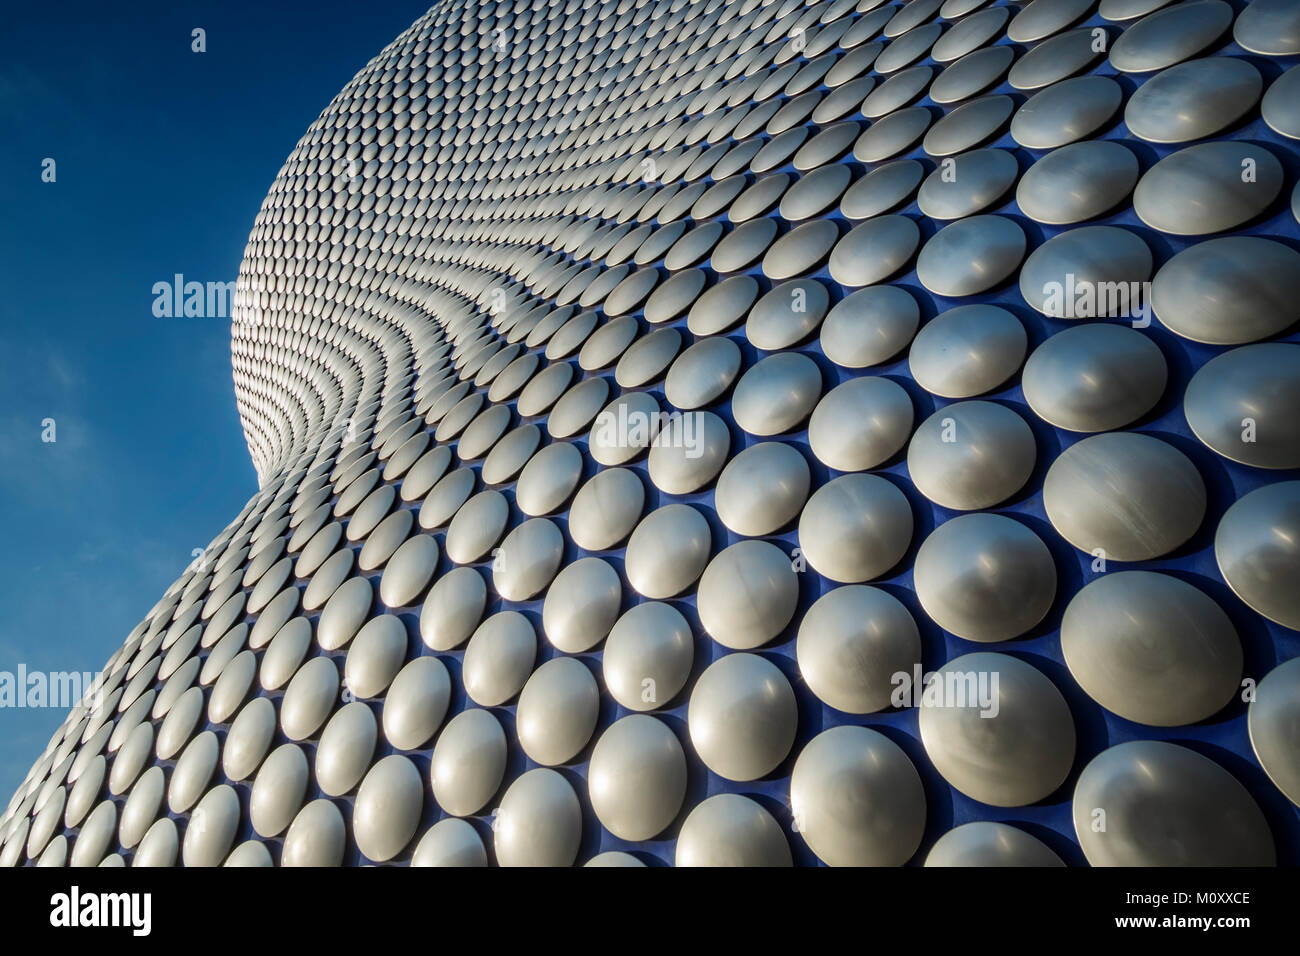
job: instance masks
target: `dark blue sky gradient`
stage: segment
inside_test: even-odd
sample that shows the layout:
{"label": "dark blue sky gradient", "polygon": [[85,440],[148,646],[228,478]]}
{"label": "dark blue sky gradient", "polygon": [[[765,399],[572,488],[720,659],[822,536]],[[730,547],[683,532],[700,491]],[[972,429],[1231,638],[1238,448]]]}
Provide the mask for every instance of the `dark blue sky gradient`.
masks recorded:
{"label": "dark blue sky gradient", "polygon": [[[234,280],[255,214],[286,156],[326,104],[381,48],[429,8],[429,0],[395,0],[382,4],[330,3],[173,2],[28,4],[10,7],[0,39],[0,514],[6,546],[0,549],[0,671],[97,671],[186,565],[240,510],[257,485],[234,407],[228,318],[154,318],[152,286],[178,273],[201,282]],[[0,708],[0,811],[67,711],[59,707],[42,710]],[[191,29],[207,30],[207,53],[191,53]],[[57,162],[57,182],[42,183],[40,164],[48,156]],[[56,420],[57,442],[41,442],[42,419]]]}

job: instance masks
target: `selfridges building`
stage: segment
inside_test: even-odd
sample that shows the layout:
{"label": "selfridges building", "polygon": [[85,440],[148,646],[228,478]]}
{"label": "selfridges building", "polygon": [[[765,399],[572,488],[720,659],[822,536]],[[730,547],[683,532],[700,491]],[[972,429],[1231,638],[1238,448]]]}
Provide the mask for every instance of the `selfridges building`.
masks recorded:
{"label": "selfridges building", "polygon": [[231,340],[235,395],[260,489],[112,654],[103,685],[68,716],[3,814],[0,860],[8,865],[790,865],[1128,865],[1296,863],[1300,842],[1300,290],[1300,5],[1289,0],[911,0],[658,0],[463,0],[439,4],[383,50],[326,108],[287,159],[254,223],[239,278]]}

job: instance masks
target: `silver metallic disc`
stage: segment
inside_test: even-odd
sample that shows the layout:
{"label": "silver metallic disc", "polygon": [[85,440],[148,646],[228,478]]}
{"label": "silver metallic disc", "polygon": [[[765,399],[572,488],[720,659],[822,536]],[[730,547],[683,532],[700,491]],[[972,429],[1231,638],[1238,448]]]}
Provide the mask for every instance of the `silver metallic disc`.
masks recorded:
{"label": "silver metallic disc", "polygon": [[471,708],[461,712],[448,721],[436,740],[430,763],[432,794],[439,807],[456,817],[476,814],[485,807],[501,786],[507,759],[507,743],[505,734],[497,718],[488,710]]}
{"label": "silver metallic disc", "polygon": [[1114,746],[1093,758],[1080,774],[1073,796],[1073,820],[1078,841],[1091,866],[1273,866],[1276,855],[1269,827],[1254,800],[1234,776],[1211,759],[1176,743],[1139,739]]}
{"label": "silver metallic disc", "polygon": [[1104,53],[1105,45],[1093,28],[1082,27],[1059,34],[1036,44],[1021,56],[1010,69],[1007,79],[1011,86],[1019,90],[1039,89],[1081,72]]}
{"label": "silver metallic disc", "polygon": [[792,618],[798,602],[799,583],[790,558],[783,550],[766,541],[744,540],[724,549],[710,561],[699,582],[696,604],[703,629],[718,643],[734,649],[749,650],[765,644],[781,632]]}
{"label": "silver metallic disc", "polygon": [[729,653],[714,661],[697,679],[690,696],[688,719],[690,738],[697,754],[709,769],[726,779],[741,781],[755,780],[771,772],[786,758],[794,741],[798,719],[795,696],[787,678],[774,664],[754,653]]}
{"label": "silver metallic disc", "polygon": [[1234,628],[1221,607],[1194,586],[1167,575],[1142,570],[1105,573],[1079,591],[1067,607],[1061,625],[1061,650],[1073,677],[1090,696],[1111,711],[1138,723],[1157,726],[1179,726],[1200,721],[1216,713],[1235,695],[1242,672],[1243,653]]}
{"label": "silver metallic disc", "polygon": [[934,843],[926,857],[924,865],[930,867],[1063,867],[1063,861],[1046,845],[1023,830],[1003,823],[980,821],[961,825],[947,832]]}
{"label": "silver metallic disc", "polygon": [[1085,15],[1093,4],[1087,0],[1034,0],[1017,13],[1008,27],[1007,35],[1013,42],[1024,43],[1041,40],[1059,31]]}
{"label": "silver metallic disc", "polygon": [[673,597],[692,585],[703,571],[708,561],[711,545],[711,534],[707,523],[699,511],[687,505],[669,504],[651,513],[638,524],[627,545],[626,558],[626,572],[629,582],[638,593],[653,599]]}
{"label": "silver metallic disc", "polygon": [[920,241],[920,234],[915,222],[904,216],[891,215],[877,217],[858,224],[836,243],[828,264],[830,275],[843,286],[868,286],[884,280],[900,270],[910,260]]}
{"label": "silver metallic disc", "polygon": [[899,562],[910,546],[913,530],[913,514],[907,498],[893,483],[877,475],[851,474],[833,479],[818,489],[808,501],[799,520],[798,535],[802,555],[819,574],[837,582],[856,583],[878,578]]}
{"label": "silver metallic disc", "polygon": [[1024,360],[1027,344],[1027,337],[1023,326],[1015,316],[1000,307],[982,304],[957,307],[942,313],[923,326],[913,340],[909,354],[909,367],[916,382],[932,394],[947,398],[969,398],[996,389],[1014,374]]}
{"label": "silver metallic disc", "polygon": [[980,215],[963,219],[944,227],[924,244],[917,261],[917,277],[926,288],[937,295],[948,297],[962,297],[984,292],[998,285],[1018,268],[1025,254],[1026,238],[1020,227],[1011,219],[993,215]]}
{"label": "silver metallic disc", "polygon": [[[758,296],[759,288],[755,279],[748,275],[736,275],[723,280],[703,293],[688,313],[687,325],[692,334],[699,336],[714,335],[731,328],[743,318]],[[728,236],[740,235],[743,226]],[[755,222],[771,222],[771,220],[759,220]]]}
{"label": "silver metallic disc", "polygon": [[780,442],[760,442],[741,451],[724,468],[718,480],[715,501],[718,516],[727,527],[738,534],[753,536],[768,535],[789,524],[797,517],[807,498],[811,479],[807,463],[801,454],[790,445]]}
{"label": "silver metallic disc", "polygon": [[585,863],[583,867],[643,867],[646,865],[641,860],[631,854],[620,851],[606,851],[593,857]]}
{"label": "silver metallic disc", "polygon": [[1142,332],[1116,324],[1093,322],[1063,330],[1045,340],[1030,356],[1022,372],[1022,387],[1025,399],[1038,417],[1056,427],[1078,432],[1098,432],[1124,427],[1149,412],[1164,394],[1168,379],[1167,364],[1159,348]]}
{"label": "silver metallic disc", "polygon": [[[1190,146],[1170,154],[1150,168],[1137,184],[1133,196],[1134,211],[1148,226],[1173,235],[1195,236],[1235,229],[1262,213],[1280,193],[1283,182],[1283,167],[1268,149],[1251,143],[1219,141]],[[1196,0],[1219,3],[1223,0]]]}
{"label": "silver metallic disc", "polygon": [[1213,345],[1234,345],[1257,341],[1282,332],[1300,320],[1300,254],[1287,245],[1259,236],[1235,236],[1212,239],[1192,245],[1170,258],[1157,273],[1151,287],[1151,308],[1164,326],[1187,339]]}
{"label": "silver metallic disc", "polygon": [[564,548],[563,534],[553,522],[545,518],[531,518],[515,527],[505,538],[497,550],[493,566],[493,583],[498,593],[507,600],[521,602],[532,599],[550,584],[560,566]]}
{"label": "silver metallic disc", "polygon": [[437,657],[421,656],[413,659],[403,667],[394,679],[387,692],[382,715],[382,723],[385,736],[391,745],[400,750],[419,750],[434,735],[447,713],[452,689],[451,680],[446,667]]}
{"label": "silver metallic disc", "polygon": [[829,295],[823,283],[813,279],[802,279],[782,283],[760,298],[751,310],[744,328],[745,335],[753,346],[768,351],[777,351],[788,347],[804,339],[814,331],[824,317],[829,306]]}
{"label": "silver metallic disc", "polygon": [[735,380],[741,365],[741,353],[735,342],[725,337],[711,337],[697,341],[678,356],[669,369],[665,384],[665,394],[669,402],[678,409],[691,410],[706,406],[721,397]]}
{"label": "silver metallic disc", "polygon": [[821,328],[820,343],[823,353],[836,364],[846,368],[855,369],[880,364],[897,355],[911,340],[919,325],[919,309],[915,299],[905,291],[895,286],[876,286],[859,290],[845,297],[830,310]]}
{"label": "silver metallic disc", "polygon": [[1211,136],[1234,123],[1252,109],[1259,100],[1264,85],[1258,70],[1246,60],[1229,57],[1215,56],[1178,64],[1154,76],[1141,85],[1130,98],[1125,108],[1124,119],[1130,131],[1145,140],[1158,143],[1182,143]]}
{"label": "silver metallic disc", "polygon": [[822,382],[821,373],[814,361],[801,353],[782,352],[768,356],[752,366],[740,379],[733,394],[732,411],[737,424],[752,435],[769,436],[789,431],[808,417],[821,395]]}
{"label": "silver metallic disc", "polygon": [[[522,471],[516,484],[515,501],[521,511],[530,516],[541,516],[558,510],[574,491],[580,479],[583,467],[583,454],[569,442],[557,442],[545,447],[532,457]],[[496,513],[494,501],[493,516]],[[448,539],[452,536],[449,528]]]}
{"label": "silver metallic disc", "polygon": [[1272,782],[1295,804],[1300,805],[1300,658],[1293,658],[1272,669],[1259,683],[1248,711],[1248,724],[1250,739],[1255,755]]}
{"label": "silver metallic disc", "polygon": [[548,768],[536,768],[526,772],[511,784],[502,798],[493,831],[497,863],[502,866],[571,866],[578,852],[582,826],[581,807],[571,785],[557,772]]}
{"label": "silver metallic disc", "polygon": [[1138,180],[1139,168],[1137,159],[1131,150],[1114,141],[1084,141],[1059,148],[1042,157],[1023,174],[1017,187],[1016,200],[1022,212],[1038,222],[1051,225],[1067,225],[1098,217],[1113,209],[1132,192]]}
{"label": "silver metallic disc", "polygon": [[621,468],[601,470],[583,485],[570,504],[568,531],[575,544],[584,549],[596,551],[613,547],[629,535],[640,518],[645,498],[645,488],[634,472]]}
{"label": "silver metallic disc", "polygon": [[1045,798],[1064,782],[1073,763],[1076,743],[1074,725],[1069,708],[1057,687],[1033,665],[1004,654],[981,652],[959,656],[940,667],[922,689],[913,688],[913,694],[920,697],[919,731],[925,750],[938,772],[957,789],[977,801],[995,806],[1023,806]]}
{"label": "silver metallic disc", "polygon": [[362,627],[348,649],[344,670],[344,686],[357,698],[370,699],[382,695],[400,669],[407,652],[408,636],[404,625],[400,619],[391,615],[381,615],[370,620]]}
{"label": "silver metallic disc", "polygon": [[900,385],[884,377],[862,376],[847,380],[826,394],[814,410],[809,422],[808,440],[813,453],[823,464],[840,471],[858,471],[876,467],[894,456],[906,443],[911,434],[914,418],[911,399]]}
{"label": "silver metallic disc", "polygon": [[705,410],[682,415],[670,416],[657,431],[652,440],[648,463],[650,478],[656,488],[668,494],[683,495],[701,490],[716,478],[726,463],[731,446],[731,435],[726,423],[716,414]]}
{"label": "silver metallic disc", "polygon": [[[858,161],[865,163],[878,163],[895,157],[906,151],[920,140],[933,121],[933,114],[923,107],[912,107],[889,113],[865,131],[855,144],[853,154]],[[883,84],[875,93],[880,93],[886,88]]]}
{"label": "silver metallic disc", "polygon": [[330,719],[321,733],[315,756],[314,777],[321,791],[328,796],[340,796],[354,789],[360,782],[371,764],[378,735],[378,727],[373,713],[364,702],[352,701],[339,709]]}
{"label": "silver metallic disc", "polygon": [[1113,226],[1084,226],[1060,233],[1038,247],[1026,260],[1020,272],[1020,292],[1026,303],[1047,316],[1060,319],[1131,318],[1135,323],[1150,322],[1150,303],[1144,290],[1152,272],[1152,255],[1146,243],[1135,233]]}
{"label": "silver metallic disc", "polygon": [[1202,523],[1207,503],[1205,484],[1194,464],[1174,447],[1152,436],[1130,432],[1114,432],[1088,437],[1066,449],[1049,468],[1044,482],[1043,499],[1046,514],[1058,533],[1077,548],[1107,561],[1140,561],[1164,555],[1186,542]]}
{"label": "silver metallic disc", "polygon": [[691,672],[694,656],[693,636],[689,625],[681,613],[670,605],[658,602],[645,602],[632,607],[621,616],[610,631],[602,655],[603,676],[610,693],[620,705],[634,711],[648,711],[667,705],[684,687]]}
{"label": "silver metallic disc", "polygon": [[574,758],[589,742],[597,722],[600,693],[591,671],[579,660],[569,657],[559,657],[546,662],[531,675],[520,694],[516,712],[516,729],[521,747],[531,760],[545,766],[564,764]]}
{"label": "silver metallic disc", "polygon": [[665,829],[678,814],[687,792],[687,762],[681,743],[665,723],[649,715],[634,714],[620,719],[603,732],[593,748],[587,782],[593,810],[603,826],[621,840],[635,841],[651,839]]}
{"label": "silver metallic disc", "polygon": [[1271,83],[1260,104],[1261,114],[1267,125],[1280,134],[1292,139],[1300,139],[1300,76],[1300,68],[1292,67]]}
{"label": "silver metallic disc", "polygon": [[840,211],[847,217],[854,220],[870,219],[888,212],[903,203],[914,194],[924,175],[924,168],[917,160],[906,159],[887,163],[872,170],[865,176],[855,182],[845,193],[841,202]]}
{"label": "silver metallic disc", "polygon": [[420,618],[421,637],[426,645],[435,650],[445,651],[457,647],[466,641],[480,622],[487,600],[487,589],[483,577],[474,568],[453,568],[442,575],[430,590],[423,603]]}
{"label": "silver metallic disc", "polygon": [[458,564],[471,564],[482,560],[499,540],[506,527],[509,514],[509,506],[506,498],[499,491],[487,490],[479,493],[466,502],[450,521],[444,543],[447,556]]}
{"label": "silver metallic disc", "polygon": [[1019,175],[1019,168],[1015,158],[1010,152],[1000,149],[976,149],[944,160],[924,181],[917,196],[918,207],[930,219],[953,220],[976,214],[994,205],[1007,194]]}
{"label": "silver metallic disc", "polygon": [[326,799],[317,799],[309,803],[298,812],[285,837],[281,853],[281,865],[288,867],[329,867],[342,865],[346,845],[346,827],[340,811],[334,803]]}
{"label": "silver metallic disc", "polygon": [[1256,0],[1238,15],[1234,26],[1233,37],[1242,48],[1252,52],[1272,56],[1286,56],[1300,53],[1300,10],[1286,0]]}
{"label": "silver metallic disc", "polygon": [[975,50],[945,68],[929,87],[928,95],[936,103],[947,104],[961,101],[982,92],[995,84],[1007,71],[1016,57],[1016,51],[1010,45],[995,45]]}
{"label": "silver metallic disc", "polygon": [[622,599],[622,586],[618,574],[605,560],[592,556],[581,558],[565,567],[555,578],[546,594],[542,611],[543,630],[549,642],[563,653],[576,654],[590,650],[604,638],[616,620]]}
{"label": "silver metallic disc", "polygon": [[695,806],[685,820],[677,837],[674,864],[679,867],[751,867],[764,866],[787,867],[793,865],[790,847],[782,828],[769,812],[752,799],[738,794],[721,793],[707,798]]}
{"label": "silver metallic disc", "polygon": [[1016,111],[1010,126],[1011,135],[1020,145],[1037,150],[1049,150],[1080,140],[1091,135],[1108,123],[1118,110],[1123,100],[1123,90],[1113,79],[1096,75],[1070,78],[1050,86],[1035,94]]}
{"label": "silver metallic disc", "polygon": [[532,671],[536,655],[536,637],[530,620],[517,611],[501,611],[488,617],[475,631],[466,648],[463,661],[462,679],[466,693],[475,703],[485,707],[500,706],[518,694]]}
{"label": "silver metallic disc", "polygon": [[1057,573],[1049,550],[1031,529],[1003,514],[972,514],[959,516],[940,525],[923,542],[916,556],[913,577],[917,597],[926,613],[945,630],[969,640],[987,643],[1009,640],[1030,630],[1043,619],[1056,597]]}
{"label": "silver metallic disc", "polygon": [[1184,397],[1184,413],[1195,436],[1221,456],[1258,468],[1285,469],[1300,467],[1300,419],[1295,412],[1300,408],[1300,344],[1272,342],[1240,347],[1217,356],[1204,364],[1189,380]]}
{"label": "silver metallic disc", "polygon": [[472,826],[463,820],[453,817],[441,819],[428,829],[420,840],[412,855],[411,866],[452,867],[487,867],[487,855],[481,839]]}
{"label": "silver metallic disc", "polygon": [[1036,455],[1034,436],[1022,417],[1005,406],[986,401],[965,401],[941,408],[918,426],[908,446],[907,465],[913,484],[927,498],[945,508],[967,511],[991,507],[1008,499],[1023,486],[1033,471]]}
{"label": "silver metallic disc", "polygon": [[831,220],[814,220],[800,225],[771,244],[762,260],[762,271],[768,278],[778,281],[792,278],[808,271],[825,259],[838,239],[838,230]]}
{"label": "silver metallic disc", "polygon": [[922,145],[925,152],[932,156],[947,157],[972,149],[988,141],[1007,122],[1015,108],[1015,102],[1010,96],[994,94],[966,102],[947,113],[925,135]]}
{"label": "silver metallic disc", "polygon": [[1219,522],[1214,541],[1215,558],[1220,572],[1235,594],[1256,612],[1293,630],[1300,630],[1300,481],[1286,481],[1258,488],[1240,498],[1229,507]]}
{"label": "silver metallic disc", "polygon": [[1163,69],[1197,54],[1212,45],[1231,26],[1234,16],[1234,9],[1223,0],[1192,0],[1156,12],[1129,26],[1111,46],[1109,63],[1120,71],[1140,73]]}
{"label": "silver metallic disc", "polygon": [[877,712],[890,706],[895,673],[910,674],[921,659],[921,644],[916,624],[905,607],[888,593],[877,588],[855,585],[828,590],[807,610],[800,625],[796,647],[800,673],[810,690],[824,703],[846,713],[861,714]]}
{"label": "silver metallic disc", "polygon": [[838,726],[818,734],[801,751],[791,775],[790,791],[791,809],[801,837],[821,860],[832,866],[900,866],[915,854],[925,829],[926,801],[919,774],[902,749],[878,731],[858,726]]}

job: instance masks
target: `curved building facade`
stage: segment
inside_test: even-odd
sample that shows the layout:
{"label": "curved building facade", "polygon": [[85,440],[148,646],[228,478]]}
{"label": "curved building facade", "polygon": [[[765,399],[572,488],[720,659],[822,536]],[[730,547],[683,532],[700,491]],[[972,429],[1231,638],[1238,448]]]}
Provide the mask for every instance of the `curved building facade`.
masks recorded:
{"label": "curved building facade", "polygon": [[0,861],[7,865],[714,864],[1143,865],[1295,863],[1300,849],[1300,228],[1300,6],[1288,0],[910,0],[657,0],[443,1],[375,57],[318,117],[287,160],[255,221],[238,280],[231,336],[235,394],[260,490],[117,648],[95,693],[69,715],[0,818]]}

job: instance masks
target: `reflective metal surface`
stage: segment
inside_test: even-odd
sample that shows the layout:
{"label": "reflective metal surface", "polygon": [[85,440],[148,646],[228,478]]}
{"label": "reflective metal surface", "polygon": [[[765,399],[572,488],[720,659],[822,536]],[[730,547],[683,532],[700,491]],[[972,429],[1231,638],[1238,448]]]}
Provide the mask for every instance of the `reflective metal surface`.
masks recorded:
{"label": "reflective metal surface", "polygon": [[1176,726],[1198,722],[1219,710],[1236,694],[1242,671],[1242,650],[1232,623],[1214,601],[1191,585],[1170,576],[1144,571],[1109,573],[1086,586],[1071,600],[1061,625],[1062,652],[1073,677],[1091,697],[1115,713],[1135,722],[1160,726]]}
{"label": "reflective metal surface", "polygon": [[1184,398],[1184,411],[1190,426],[1199,439],[1220,455],[1258,468],[1285,469],[1300,467],[1300,421],[1294,412],[1300,407],[1300,344],[1265,343],[1233,349],[1210,360],[1190,379]]}
{"label": "reflective metal surface", "polygon": [[1052,867],[1065,865],[1060,858],[1038,839],[1015,827],[1003,823],[975,822],[955,827],[937,840],[924,861],[926,867],[983,867],[994,866],[1017,867]]}
{"label": "reflective metal surface", "polygon": [[[1276,861],[1273,840],[1263,814],[1243,786],[1226,770],[1211,759],[1176,743],[1141,740],[1119,744],[1094,757],[1079,776],[1072,803],[1076,836],[1091,866],[1270,866]],[[1159,828],[1148,825],[1153,812],[1161,821]]]}
{"label": "reflective metal surface", "polygon": [[814,694],[828,705],[846,713],[871,713],[889,707],[896,673],[909,674],[921,658],[921,644],[916,624],[902,604],[883,590],[857,585],[833,589],[819,598],[805,614],[798,633],[797,652],[800,673]]}
{"label": "reflective metal surface", "polygon": [[1037,150],[1052,149],[1082,139],[1106,125],[1118,109],[1123,99],[1123,91],[1116,82],[1106,77],[1084,76],[1061,81],[1037,93],[1017,110],[1011,124],[1011,135],[1022,146]]}
{"label": "reflective metal surface", "polygon": [[1139,87],[1126,106],[1124,120],[1130,131],[1148,141],[1159,143],[1181,143],[1210,136],[1230,125],[1249,111],[1258,101],[1263,88],[1263,81],[1258,71],[1248,61],[1227,57],[1212,57],[1179,64],[1161,72]]}
{"label": "reflective metal surface", "polygon": [[799,521],[798,534],[803,556],[822,576],[833,581],[855,583],[879,577],[896,564],[908,549],[913,533],[913,517],[907,498],[890,482],[876,475],[854,474],[836,478],[817,490],[809,500]]}
{"label": "reflective metal surface", "polygon": [[1151,308],[1162,324],[1189,340],[1216,345],[1232,345],[1256,341],[1282,332],[1300,320],[1300,253],[1280,243],[1259,237],[1235,236],[1208,240],[1189,247],[1169,259],[1156,275],[1151,290]]}
{"label": "reflective metal surface", "polygon": [[686,793],[687,764],[682,745],[664,723],[649,715],[634,714],[618,720],[603,733],[593,749],[588,783],[594,812],[605,828],[621,839],[631,841],[650,839],[662,831],[676,817]]}
{"label": "reflective metal surface", "polygon": [[981,652],[954,658],[937,671],[931,689],[937,688],[929,698],[922,695],[919,728],[926,752],[938,771],[958,790],[980,802],[996,806],[1021,806],[1043,799],[1063,783],[1072,765],[1076,743],[1071,713],[1057,687],[1035,667],[1009,655]]}
{"label": "reflective metal surface", "polygon": [[1161,231],[1175,235],[1202,235],[1236,228],[1257,216],[1277,197],[1282,187],[1283,173],[1279,161],[1268,149],[1252,144],[1223,141],[1191,146],[1165,157],[1142,176],[1133,194],[1134,210],[1143,222]]}
{"label": "reflective metal surface", "polygon": [[1300,630],[1300,562],[1296,559],[1300,548],[1300,481],[1287,481],[1260,487],[1239,499],[1224,513],[1215,534],[1214,553],[1220,573],[1238,597],[1258,613],[1289,628]]}
{"label": "reflective metal surface", "polygon": [[1294,658],[1273,668],[1260,682],[1250,707],[1248,725],[1252,746],[1260,764],[1273,782],[1292,802],[1300,805],[1300,762],[1297,758],[1300,736],[1297,732],[1300,703],[1300,658]]}
{"label": "reflective metal surface", "polygon": [[972,305],[959,307],[940,314],[924,325],[913,340],[909,354],[909,367],[916,382],[932,394],[947,398],[968,398],[993,390],[1013,375],[1023,361],[1027,344],[1024,328],[1014,315],[994,306]]}
{"label": "reflective metal surface", "polygon": [[1098,217],[1114,208],[1132,192],[1138,180],[1139,168],[1137,159],[1127,147],[1111,141],[1087,141],[1068,145],[1048,153],[1025,172],[1017,187],[1016,200],[1022,211],[1037,222],[1052,225],[1067,225]]}
{"label": "reflective metal surface", "polygon": [[690,738],[696,752],[711,771],[727,779],[741,781],[754,780],[772,771],[786,757],[795,738],[798,719],[794,693],[787,678],[768,659],[749,653],[732,653],[718,659],[699,676],[691,693],[688,716]]}
{"label": "reflective metal surface", "polygon": [[852,370],[882,363],[896,355],[911,341],[919,324],[919,310],[915,299],[905,291],[891,285],[863,289],[848,295],[832,308],[823,323],[820,335],[820,345],[826,356],[839,365]]}
{"label": "reflective metal surface", "polygon": [[1077,432],[1095,432],[1124,427],[1148,412],[1164,393],[1169,375],[1163,354],[1145,335],[1133,329],[1106,323],[1091,323],[1063,330],[1042,343],[1030,356],[1022,371],[1022,387],[1026,400],[1037,416],[1056,427]]}
{"label": "reflective metal surface", "polygon": [[1022,487],[1034,468],[1036,454],[1034,437],[1027,424],[1017,413],[1002,405],[986,401],[967,401],[944,407],[921,423],[912,437],[907,454],[908,471],[917,490],[938,505],[955,510],[976,510],[993,506],[1005,500]]}
{"label": "reflective metal surface", "polygon": [[959,516],[939,526],[926,538],[916,556],[914,575],[917,596],[926,613],[944,629],[966,639],[986,643],[1012,639],[1039,623],[1053,602],[1057,585],[1057,571],[1047,547],[1029,528],[1003,515],[974,514]]}
{"label": "reflective metal surface", "polygon": [[1124,31],[1111,47],[1109,61],[1116,69],[1127,72],[1146,72],[1165,68],[1188,58],[1206,49],[1228,29],[1234,18],[1234,9],[1223,0],[1192,0],[1159,11],[1141,19]]}
{"label": "reflective metal surface", "polygon": [[925,802],[919,774],[900,748],[881,733],[864,727],[843,726],[824,731],[803,747],[791,775],[791,808],[801,834],[819,858],[830,865],[861,866],[895,866],[904,864],[915,852],[925,828]]}
{"label": "reflective metal surface", "polygon": [[1049,317],[1070,320],[1102,317],[1140,320],[1143,303],[1141,287],[1152,275],[1152,255],[1146,243],[1134,233],[1111,226],[1086,226],[1065,232],[1047,241],[1031,254],[1021,269],[1020,290],[1025,302]]}
{"label": "reflective metal surface", "polygon": [[808,496],[811,478],[808,466],[802,455],[791,446],[781,442],[761,442],[745,449],[729,462],[719,477],[717,487],[717,515],[729,529],[739,534],[757,536],[772,533],[792,522],[799,514]]}
{"label": "reflective metal surface", "polygon": [[1024,257],[1026,241],[1023,231],[1011,219],[990,215],[981,215],[960,220],[943,228],[924,245],[917,261],[917,277],[928,290],[939,296],[950,297],[969,296],[989,290],[1014,273]]}
{"label": "reflective metal surface", "polygon": [[1057,532],[1074,546],[1102,560],[1139,561],[1164,555],[1188,540],[1202,523],[1206,506],[1206,487],[1195,465],[1171,445],[1145,434],[1123,432],[1092,436],[1070,447],[1053,463],[1046,476],[1043,491],[1044,509]]}
{"label": "reflective metal surface", "polygon": [[850,379],[827,393],[817,405],[809,421],[808,440],[813,453],[820,462],[839,471],[858,471],[876,467],[891,458],[903,447],[911,433],[914,417],[911,399],[899,385],[884,377],[864,376]]}

